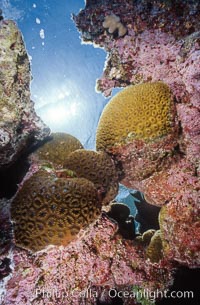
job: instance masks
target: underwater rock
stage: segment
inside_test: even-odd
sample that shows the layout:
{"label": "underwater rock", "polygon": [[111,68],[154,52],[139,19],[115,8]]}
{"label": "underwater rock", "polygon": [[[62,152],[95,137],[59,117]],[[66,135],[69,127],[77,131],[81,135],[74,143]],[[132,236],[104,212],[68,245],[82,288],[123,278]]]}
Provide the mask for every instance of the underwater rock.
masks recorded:
{"label": "underwater rock", "polygon": [[6,257],[7,256],[12,244],[12,234],[13,236],[12,230],[12,226],[10,218],[10,201],[5,199],[1,199],[0,202],[0,260]]}
{"label": "underwater rock", "polygon": [[31,145],[34,145],[45,138],[49,133],[49,129],[36,114],[34,109],[34,105],[30,98],[30,83],[31,79],[29,59],[27,54],[21,34],[16,25],[13,21],[3,20],[0,23],[0,114],[0,168],[10,165],[13,161],[17,159],[19,155]]}
{"label": "underwater rock", "polygon": [[19,189],[11,204],[11,217],[14,227],[14,236],[16,245],[20,247],[34,251],[39,251],[49,245],[66,245],[75,238],[80,229],[85,227],[92,222],[99,216],[101,206],[98,197],[97,190],[92,182],[83,178],[59,178],[53,173],[41,169],[34,173],[21,184]]}
{"label": "underwater rock", "polygon": [[187,188],[187,184],[184,190],[182,190],[174,196],[168,204],[162,207],[160,212],[159,219],[161,232],[163,243],[163,251],[165,256],[170,260],[176,261],[183,265],[191,267],[200,267],[200,210],[199,205],[200,201],[199,186],[194,184],[193,183],[193,188]]}
{"label": "underwater rock", "polygon": [[[86,5],[85,9],[80,11],[78,15],[74,17],[75,24],[81,33],[83,42],[91,42],[95,45],[105,49],[108,54],[103,75],[97,82],[97,90],[102,92],[106,96],[110,96],[114,87],[125,87],[130,84],[135,84],[150,80],[155,81],[162,80],[172,88],[174,93],[177,98],[183,97],[186,99],[192,95],[193,103],[198,103],[199,88],[199,61],[200,55],[199,51],[200,47],[200,3],[195,0],[192,1],[188,0],[184,1],[180,0],[175,1],[145,0],[141,1],[109,0],[104,1],[91,1],[90,5]],[[124,37],[112,36],[104,30],[103,23],[105,16],[114,14],[118,16],[121,22],[128,30]]]}
{"label": "underwater rock", "polygon": [[[173,210],[173,217],[166,216],[166,223],[164,226],[168,228],[163,235],[163,229],[161,229],[163,243],[168,244],[169,251],[164,251],[166,256],[176,250],[175,255],[169,255],[169,259],[181,262],[187,266],[198,266],[200,251],[197,245],[200,244],[199,218],[200,209],[196,202],[200,200],[200,181],[199,177],[200,159],[200,134],[199,129],[200,113],[198,109],[190,104],[182,103],[177,103],[171,98],[172,105],[168,104],[162,105],[163,100],[168,102],[166,91],[160,86],[160,83],[147,83],[128,87],[112,98],[105,108],[100,119],[97,131],[97,149],[105,151],[111,155],[114,160],[119,173],[120,183],[130,188],[138,190],[144,194],[144,198],[152,205],[163,206],[171,210],[171,205],[175,200],[177,208]],[[183,226],[180,227],[178,206],[182,207],[183,204],[185,211],[182,215],[181,222]],[[186,226],[187,238],[179,230],[179,228]],[[195,221],[190,222],[189,214]],[[197,243],[193,241],[195,235]],[[147,112],[147,119],[144,117]],[[171,234],[167,231],[171,229]],[[162,114],[163,109],[166,113]],[[158,95],[155,93],[158,89]],[[194,211],[191,216],[191,210]],[[154,102],[156,106],[154,109]]]}
{"label": "underwater rock", "polygon": [[77,150],[68,155],[65,159],[64,164],[64,168],[68,169],[74,172],[74,174],[78,177],[87,179],[94,183],[95,186],[102,198],[102,204],[105,205],[110,203],[114,199],[117,194],[118,190],[118,177],[113,160],[109,155],[103,152],[98,152],[87,150],[81,149],[83,150]]}
{"label": "underwater rock", "polygon": [[[11,304],[15,304],[26,305],[30,303],[33,305],[42,305],[53,304],[60,305],[69,304],[77,305],[81,304],[94,305],[99,299],[103,300],[103,296],[112,289],[119,291],[127,291],[133,294],[133,289],[147,289],[153,293],[157,289],[161,290],[165,289],[171,284],[173,267],[167,262],[163,258],[156,264],[151,263],[150,260],[145,258],[145,248],[139,242],[124,240],[117,232],[117,225],[103,214],[98,220],[87,228],[84,233],[80,233],[77,240],[72,242],[66,247],[55,247],[49,248],[45,251],[41,251],[31,255],[26,251],[15,248],[13,251],[14,270],[12,276],[7,283],[6,288],[6,293],[2,299],[2,305]],[[137,302],[133,297],[128,298],[126,293],[126,296],[121,298],[125,303],[131,300]]]}
{"label": "underwater rock", "polygon": [[0,199],[0,301],[2,301],[2,296],[5,292],[5,286],[7,281],[10,277],[12,272],[12,266],[11,268],[12,259],[11,261],[12,256],[11,253],[13,245],[13,230],[10,218],[10,201],[4,198],[5,199]]}

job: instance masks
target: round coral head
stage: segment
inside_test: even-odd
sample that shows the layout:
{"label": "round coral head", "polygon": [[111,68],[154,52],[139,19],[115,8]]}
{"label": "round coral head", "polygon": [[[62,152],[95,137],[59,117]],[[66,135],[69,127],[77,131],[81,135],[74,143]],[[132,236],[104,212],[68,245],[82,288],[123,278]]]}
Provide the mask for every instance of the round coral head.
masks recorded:
{"label": "round coral head", "polygon": [[59,133],[52,133],[51,136],[50,140],[47,142],[42,146],[38,148],[34,154],[40,161],[43,161],[52,163],[55,167],[62,168],[66,157],[72,152],[78,149],[82,149],[83,147],[80,141],[71,135],[65,133],[61,133],[57,132]]}
{"label": "round coral head", "polygon": [[107,204],[114,199],[117,194],[118,190],[118,176],[115,167],[114,163],[109,155],[104,152],[96,152],[91,150],[87,150],[81,149],[82,150],[77,150],[68,155],[64,163],[65,168],[72,170],[76,175],[78,177],[85,178],[93,182],[99,193],[102,198],[102,203],[103,205]]}
{"label": "round coral head", "polygon": [[102,150],[112,155],[119,170],[121,183],[129,187],[135,188],[140,190],[133,181],[139,181],[148,177],[156,171],[163,167],[168,156],[173,154],[174,149],[177,144],[176,140],[177,132],[177,124],[174,103],[169,87],[165,84],[161,82],[156,82],[152,83],[146,83],[128,87],[112,98],[105,108],[99,122],[96,137],[96,144],[97,150]]}
{"label": "round coral head", "polygon": [[130,142],[134,139],[139,139],[147,141],[150,141],[168,134],[173,129],[173,103],[169,87],[165,84],[161,82],[157,82],[153,83],[146,83],[128,87],[112,98],[105,108],[100,119],[98,126],[96,138],[96,144],[97,150],[110,150],[116,146],[125,144]]}
{"label": "round coral head", "polygon": [[93,183],[83,178],[57,178],[54,174],[40,170],[27,179],[18,192],[13,201],[11,207],[11,217],[14,223],[14,229],[16,245],[33,251],[37,251],[42,249],[49,245],[66,245],[73,240],[82,227],[84,228],[99,216],[101,207],[99,203],[97,191]]}

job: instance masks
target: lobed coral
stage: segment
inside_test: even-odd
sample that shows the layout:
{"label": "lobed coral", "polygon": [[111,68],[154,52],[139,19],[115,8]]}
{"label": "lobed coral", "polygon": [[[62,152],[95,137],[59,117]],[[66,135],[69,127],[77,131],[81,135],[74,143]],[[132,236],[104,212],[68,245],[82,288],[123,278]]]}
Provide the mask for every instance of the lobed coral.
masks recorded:
{"label": "lobed coral", "polygon": [[127,32],[127,30],[125,26],[120,22],[120,18],[114,14],[113,14],[106,16],[103,23],[103,27],[107,29],[110,34],[112,34],[116,31],[118,31],[118,36],[120,37],[124,36]]}
{"label": "lobed coral", "polygon": [[59,168],[62,168],[64,164],[65,160],[70,153],[78,149],[82,149],[83,147],[79,140],[69,134],[63,133],[59,132],[61,133],[52,133],[51,136],[50,140],[40,147],[38,148],[34,154],[35,157],[42,161],[45,161],[50,162],[55,166]]}
{"label": "lobed coral", "polygon": [[64,163],[64,167],[71,170],[75,173],[77,177],[85,178],[93,182],[96,188],[100,192],[103,197],[102,204],[108,204],[117,195],[118,187],[118,176],[114,164],[112,160],[106,153],[102,152],[98,152],[87,150],[76,150],[70,154],[66,157]]}
{"label": "lobed coral", "polygon": [[52,173],[49,173],[43,170],[39,170],[24,182],[12,202],[11,211],[11,218],[14,223],[14,232],[16,245],[34,251],[40,250],[51,244],[55,245],[68,244],[76,235],[79,231],[93,221],[100,214],[100,205],[98,200],[96,188],[93,183],[83,178],[76,178],[72,179],[58,178]]}

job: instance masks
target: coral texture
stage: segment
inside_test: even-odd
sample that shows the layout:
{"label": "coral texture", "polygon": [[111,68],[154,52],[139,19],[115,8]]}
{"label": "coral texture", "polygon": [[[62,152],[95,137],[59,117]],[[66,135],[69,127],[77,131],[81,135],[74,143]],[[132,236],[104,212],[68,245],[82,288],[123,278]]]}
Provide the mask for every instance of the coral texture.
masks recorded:
{"label": "coral texture", "polygon": [[72,135],[64,133],[52,133],[51,136],[50,140],[40,147],[38,148],[34,154],[35,157],[42,161],[44,161],[51,162],[55,167],[62,168],[64,164],[65,160],[70,153],[78,149],[82,149],[83,147],[79,140],[72,136]]}
{"label": "coral texture", "polygon": [[[200,242],[199,221],[199,208],[196,204],[200,197],[200,102],[200,69],[199,65],[200,57],[200,3],[196,1],[138,1],[108,0],[96,3],[89,1],[85,8],[74,19],[84,42],[90,42],[105,49],[108,54],[103,76],[97,82],[97,89],[106,96],[110,95],[114,87],[126,87],[131,84],[163,82],[168,85],[173,96],[174,110],[173,138],[169,134],[159,138],[153,138],[148,142],[144,139],[136,139],[129,129],[124,133],[124,127],[130,118],[128,112],[121,118],[127,101],[123,102],[109,119],[115,125],[115,129],[111,129],[111,136],[106,132],[108,126],[103,127],[103,121],[108,109],[114,104],[114,97],[106,108],[100,120],[97,135],[97,148],[108,151],[114,160],[119,172],[120,182],[126,186],[143,192],[147,201],[152,204],[159,206],[166,206],[166,211],[162,213],[161,234],[164,245],[164,255],[173,260],[189,266],[199,266],[199,250],[197,246]],[[108,34],[102,27],[102,19],[109,14],[116,14],[128,30],[124,37],[115,37]],[[132,115],[132,121],[137,120],[144,124],[142,111]],[[100,132],[102,139],[107,134],[107,142],[98,140]],[[146,131],[142,124],[141,132]],[[183,207],[182,217],[179,215]],[[125,94],[126,88],[121,94]]]}
{"label": "coral texture", "polygon": [[[104,150],[113,155],[116,163],[122,171],[122,177],[121,182],[127,185],[126,181],[140,181],[150,176],[159,170],[169,166],[177,144],[177,139],[178,125],[176,120],[173,101],[170,95],[169,88],[164,84],[160,82],[148,83],[128,87],[114,97],[105,108],[100,119],[97,130],[96,141],[97,150]],[[131,182],[128,186],[134,188],[134,182]]]}
{"label": "coral texture", "polygon": [[[200,52],[199,54],[200,25],[200,3],[195,0],[189,1],[184,1],[178,0],[174,3],[173,1],[145,0],[141,1],[109,0],[104,1],[90,2],[74,19],[76,25],[81,33],[83,42],[90,42],[105,49],[108,54],[103,76],[97,81],[97,90],[101,91],[106,96],[110,96],[114,87],[125,87],[130,84],[135,84],[150,80],[155,81],[162,80],[172,88],[177,98],[183,97],[186,99],[193,93],[192,99],[194,104],[198,104],[199,84],[199,76],[198,67]],[[102,21],[106,16],[112,14],[117,15],[122,23],[128,30],[125,36],[117,38],[111,35],[104,30]]]}
{"label": "coral texture", "polygon": [[64,167],[73,171],[76,176],[79,177],[85,178],[93,182],[95,186],[101,193],[103,197],[102,204],[107,204],[114,199],[117,194],[118,190],[118,176],[114,164],[111,159],[106,153],[102,152],[98,152],[86,150],[77,150],[68,155],[64,162]]}
{"label": "coral texture", "polygon": [[76,236],[80,229],[85,227],[90,223],[95,220],[100,213],[100,206],[97,195],[97,191],[92,182],[82,178],[64,179],[66,178],[57,178],[53,173],[49,173],[40,169],[24,182],[12,202],[11,209],[11,218],[14,223],[14,229],[15,241],[18,246],[29,249],[33,251],[37,251],[42,249],[51,244],[56,245],[66,245]]}
{"label": "coral texture", "polygon": [[[39,252],[32,256],[28,255],[27,251],[15,249],[13,254],[14,268],[12,277],[8,282],[6,286],[7,292],[2,301],[2,305],[8,305],[16,304],[25,305],[29,304],[36,305],[81,305],[79,304],[89,305],[96,304],[98,300],[102,300],[113,289],[121,291],[125,291],[133,295],[133,291],[136,287],[153,292],[157,289],[161,291],[167,287],[171,281],[172,277],[172,266],[163,259],[156,264],[152,264],[145,256],[146,248],[136,241],[125,241],[120,235],[116,234],[117,225],[103,215],[83,233],[79,234],[78,239],[66,247],[55,247]],[[129,300],[136,301],[133,297],[129,299],[127,295],[123,298],[124,304],[128,304]],[[113,298],[108,298],[111,303]]]}
{"label": "coral texture", "polygon": [[44,139],[49,133],[49,128],[47,128],[36,114],[35,112],[33,103],[30,99],[30,81],[31,77],[28,57],[21,34],[13,21],[2,20],[0,23],[0,35],[1,39],[0,52],[0,167],[8,165],[16,159],[20,154],[23,151],[31,144],[35,144],[39,141]]}
{"label": "coral texture", "polygon": [[163,252],[162,237],[161,233],[159,230],[155,232],[150,241],[150,243],[147,248],[146,253],[147,257],[153,262],[158,262],[163,256]]}
{"label": "coral texture", "polygon": [[162,238],[164,247],[163,248],[165,257],[167,257],[172,260],[178,261],[181,265],[190,265],[190,267],[200,267],[200,221],[199,223],[200,216],[200,212],[199,205],[200,201],[199,186],[194,183],[193,187],[187,188],[187,186],[178,193],[171,199],[170,203],[162,207],[159,218]]}
{"label": "coral texture", "polygon": [[105,150],[109,152],[109,148],[112,148],[116,146],[131,142],[135,139],[150,141],[168,134],[173,131],[174,123],[174,106],[168,86],[161,82],[157,82],[153,83],[147,83],[134,86],[130,86],[113,97],[104,109],[98,125],[96,140],[96,144],[97,150]]}

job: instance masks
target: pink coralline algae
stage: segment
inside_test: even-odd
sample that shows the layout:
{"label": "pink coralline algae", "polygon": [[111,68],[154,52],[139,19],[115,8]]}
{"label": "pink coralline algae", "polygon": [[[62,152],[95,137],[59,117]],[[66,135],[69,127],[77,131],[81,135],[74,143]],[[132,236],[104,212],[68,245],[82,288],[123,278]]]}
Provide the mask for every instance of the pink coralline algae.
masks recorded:
{"label": "pink coralline algae", "polygon": [[34,145],[45,138],[49,133],[49,129],[36,114],[34,109],[34,105],[30,98],[30,82],[31,78],[29,61],[28,57],[21,34],[14,22],[12,21],[0,20],[0,37],[1,41],[0,50],[0,59],[1,63],[0,72],[0,139],[0,167],[7,166],[17,159],[21,153],[25,151],[30,144]]}
{"label": "pink coralline algae", "polygon": [[[200,12],[200,3],[196,1],[143,1],[100,1],[96,3],[89,1],[85,8],[74,19],[77,26],[82,35],[83,42],[89,42],[105,49],[108,55],[103,75],[97,82],[97,90],[102,92],[106,96],[110,96],[113,88],[144,83],[161,81],[168,85],[173,95],[173,100],[176,111],[176,121],[178,125],[178,131],[176,135],[176,143],[170,153],[164,154],[159,166],[151,172],[152,166],[159,160],[153,157],[153,151],[165,151],[164,137],[148,143],[144,141],[129,141],[130,130],[124,145],[114,145],[112,149],[106,149],[112,156],[120,170],[120,182],[126,186],[143,192],[148,202],[160,206],[164,206],[162,211],[161,231],[164,244],[166,241],[165,255],[188,266],[199,266],[200,256],[199,246],[200,242],[199,213],[200,191],[200,105]],[[128,30],[124,37],[114,37],[102,27],[102,19],[109,14],[114,14],[119,17],[121,21]],[[143,152],[150,152],[151,158],[145,158]],[[149,175],[143,177],[138,175],[139,171]],[[169,138],[168,146],[174,145]],[[119,123],[122,118],[119,108]],[[167,156],[167,165],[163,163]]]}
{"label": "pink coralline algae", "polygon": [[[159,288],[162,291],[172,280],[172,265],[163,258],[156,264],[151,263],[145,256],[145,246],[136,241],[126,241],[117,234],[117,225],[109,219],[103,214],[100,218],[85,231],[80,233],[79,237],[67,247],[51,247],[45,251],[39,252],[32,256],[27,252],[16,248],[13,252],[13,259],[14,267],[12,278],[8,280],[6,287],[7,292],[3,300],[2,305],[22,304],[43,305],[62,305],[67,304],[71,305],[96,304],[97,299],[102,300],[106,298],[110,299],[109,294],[112,289],[120,290],[133,295],[133,290],[139,287],[145,288],[152,292]],[[124,297],[124,304],[129,304],[130,298]]]}
{"label": "pink coralline algae", "polygon": [[[106,96],[111,95],[113,87],[125,87],[130,84],[135,84],[150,80],[155,81],[161,80],[170,85],[177,98],[183,98],[187,99],[188,95],[195,94],[192,99],[194,104],[198,103],[199,85],[199,80],[200,40],[200,30],[199,26],[200,10],[200,4],[196,3],[177,1],[175,4],[170,1],[143,1],[136,3],[133,1],[126,1],[122,0],[118,1],[100,1],[94,3],[89,1],[85,9],[80,12],[78,16],[74,16],[75,23],[82,34],[82,38],[83,42],[92,42],[97,46],[103,47],[108,53],[107,61],[103,75],[97,82],[97,90],[102,92]],[[128,30],[127,34],[123,37],[114,37],[103,28],[103,18],[111,14],[117,15]]]}
{"label": "pink coralline algae", "polygon": [[166,205],[161,208],[160,217],[160,226],[164,241],[163,245],[164,249],[164,255],[170,259],[177,261],[183,265],[188,265],[192,267],[200,266],[200,226],[199,219],[200,215],[199,204],[199,194],[194,183],[194,188],[189,188],[180,191],[180,193],[173,197],[169,204]]}
{"label": "pink coralline algae", "polygon": [[[199,160],[200,152],[200,73],[199,69],[200,51],[200,4],[196,1],[163,1],[87,0],[85,8],[74,19],[84,41],[104,48],[108,53],[106,65],[102,78],[97,81],[97,89],[107,96],[111,94],[113,88],[143,83],[160,81],[169,86],[172,94],[173,112],[171,129],[154,141],[145,142],[142,138],[132,142],[124,141],[125,144],[110,151],[111,156],[120,174],[119,178],[124,185],[143,192],[148,202],[161,207],[159,218],[160,230],[149,230],[131,240],[125,239],[120,233],[117,223],[102,212],[98,219],[89,225],[86,229],[82,229],[71,243],[65,246],[50,246],[33,254],[28,251],[16,247],[11,231],[9,213],[9,201],[2,201],[1,214],[3,222],[0,227],[3,231],[0,272],[1,285],[4,290],[0,297],[2,305],[18,304],[23,305],[90,305],[113,302],[109,292],[120,291],[124,305],[140,304],[142,300],[133,295],[135,291],[164,291],[172,284],[174,271],[179,266],[195,268],[200,266],[200,233],[199,218],[200,184],[199,178],[200,170]],[[38,139],[43,138],[47,131],[41,121],[37,121],[29,97],[28,82],[24,79],[26,74],[30,78],[27,58],[25,55],[26,66],[20,67],[19,74],[10,76],[12,85],[15,76],[25,90],[20,108],[22,112],[19,121],[14,109],[2,108],[3,115],[11,121],[7,114],[12,114],[19,133],[23,143],[38,131]],[[10,130],[1,137],[5,143],[5,149],[1,154],[4,158],[4,164],[11,162],[22,148],[20,145],[10,150],[12,140],[17,138]],[[111,15],[117,16],[128,31],[122,38],[102,26],[105,18]],[[12,22],[0,21],[0,30],[9,31],[12,27],[21,43],[21,37]],[[19,187],[39,168],[33,163],[31,169]],[[0,82],[0,89],[6,101],[11,92],[8,85],[6,93]],[[148,154],[149,158],[140,157],[140,150]],[[142,304],[151,304],[147,295]],[[17,66],[11,66],[7,63],[10,71],[15,71]],[[17,46],[11,43],[10,50]],[[41,123],[43,128],[37,128]],[[27,137],[23,138],[25,130]],[[19,94],[14,90],[14,95]]]}

